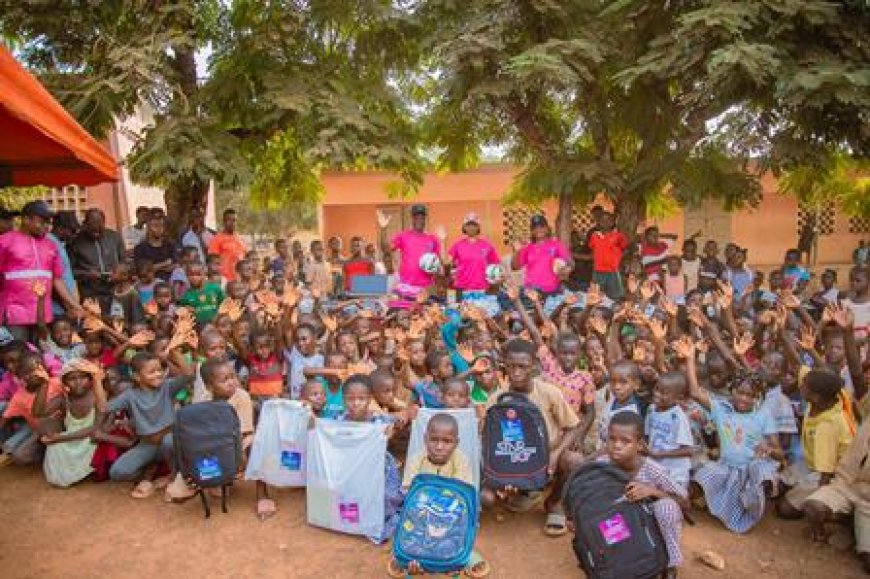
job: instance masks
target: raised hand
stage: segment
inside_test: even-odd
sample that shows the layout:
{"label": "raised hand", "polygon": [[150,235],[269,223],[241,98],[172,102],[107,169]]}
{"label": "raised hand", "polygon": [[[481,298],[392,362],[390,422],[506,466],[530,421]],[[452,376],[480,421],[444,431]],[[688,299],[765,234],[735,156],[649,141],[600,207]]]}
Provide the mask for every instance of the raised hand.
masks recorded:
{"label": "raised hand", "polygon": [[328,332],[333,333],[337,330],[338,323],[335,317],[327,314],[320,315],[322,323]]}
{"label": "raised hand", "polygon": [[157,304],[154,300],[150,300],[142,306],[147,316],[155,316],[158,314],[159,308]]}
{"label": "raised hand", "polygon": [[816,338],[816,331],[810,326],[803,326],[796,342],[803,350],[810,351],[815,350]]}
{"label": "raised hand", "polygon": [[834,307],[833,318],[834,323],[841,328],[846,329],[851,329],[854,324],[854,314],[851,308],[839,304]]}
{"label": "raised hand", "polygon": [[153,331],[147,330],[142,330],[133,335],[128,341],[129,345],[136,347],[144,347],[146,346],[155,339],[155,335]]}
{"label": "raised hand", "polygon": [[539,293],[536,290],[532,289],[527,289],[526,292],[526,296],[531,302],[535,303],[539,303],[540,299]]}
{"label": "raised hand", "polygon": [[696,307],[692,307],[687,310],[687,315],[690,322],[699,328],[703,328],[707,326],[707,320],[703,313],[700,309]]}
{"label": "raised hand", "polygon": [[42,298],[46,295],[47,291],[47,287],[44,281],[39,280],[35,280],[30,284],[31,290],[38,298]]}
{"label": "raised hand", "polygon": [[663,295],[660,299],[659,305],[667,314],[671,318],[675,318],[678,312],[678,308],[675,302]]}
{"label": "raised hand", "polygon": [[112,319],[112,325],[113,329],[119,333],[123,333],[125,329],[125,324],[124,320],[120,318]]}
{"label": "raised hand", "polygon": [[577,294],[570,293],[565,296],[564,300],[564,304],[568,307],[572,307],[577,304],[578,300]]}
{"label": "raised hand", "polygon": [[644,280],[640,285],[640,296],[643,301],[650,301],[657,292],[658,286],[649,280]]}
{"label": "raised hand", "polygon": [[628,294],[633,295],[637,294],[639,283],[637,277],[633,274],[629,273],[626,277],[626,287]]}
{"label": "raised hand", "polygon": [[517,301],[520,295],[519,288],[513,284],[508,284],[506,288],[506,293],[508,297],[511,301]]}
{"label": "raised hand", "polygon": [[457,351],[462,358],[467,362],[471,362],[474,358],[474,354],[472,346],[468,342],[457,345]]}
{"label": "raised hand", "polygon": [[798,308],[802,305],[799,297],[795,295],[791,290],[785,290],[779,293],[779,300],[781,304],[789,310],[793,310]]}
{"label": "raised hand", "polygon": [[695,345],[690,337],[684,336],[672,343],[672,348],[677,356],[682,359],[689,359],[694,357],[695,353]]}
{"label": "raised hand", "polygon": [[602,292],[600,286],[596,283],[592,283],[589,288],[586,294],[586,303],[587,307],[596,307],[602,302],[603,298]]}
{"label": "raised hand", "polygon": [[487,371],[492,368],[492,363],[488,358],[482,357],[475,360],[475,361],[471,368],[471,371],[479,374]]}
{"label": "raised hand", "polygon": [[96,299],[92,298],[86,298],[82,303],[82,308],[84,309],[86,316],[92,316],[101,317],[102,313],[99,303]]}
{"label": "raised hand", "polygon": [[587,322],[590,329],[595,333],[601,336],[605,335],[607,331],[607,322],[603,317],[593,315],[589,317],[588,322]]}
{"label": "raised hand", "polygon": [[95,317],[86,317],[83,322],[83,326],[86,331],[91,332],[97,332],[102,330],[105,326],[104,322],[100,319]]}
{"label": "raised hand", "polygon": [[438,225],[435,230],[435,234],[442,242],[443,243],[447,238],[447,231],[445,226],[443,225]]}
{"label": "raised hand", "polygon": [[733,303],[734,290],[730,283],[722,280],[717,281],[718,287],[716,291],[716,298],[721,308],[724,310],[730,309]]}
{"label": "raised hand", "polygon": [[655,341],[660,342],[664,341],[667,335],[667,327],[665,323],[655,318],[651,318],[648,322],[648,326],[651,332],[652,336]]}
{"label": "raised hand", "polygon": [[392,219],[392,217],[383,213],[383,212],[379,210],[376,212],[377,218],[377,222],[380,229],[386,229],[389,225]]}
{"label": "raised hand", "polygon": [[745,356],[748,351],[754,346],[755,342],[754,338],[751,333],[747,332],[734,338],[734,347],[735,353],[739,356]]}

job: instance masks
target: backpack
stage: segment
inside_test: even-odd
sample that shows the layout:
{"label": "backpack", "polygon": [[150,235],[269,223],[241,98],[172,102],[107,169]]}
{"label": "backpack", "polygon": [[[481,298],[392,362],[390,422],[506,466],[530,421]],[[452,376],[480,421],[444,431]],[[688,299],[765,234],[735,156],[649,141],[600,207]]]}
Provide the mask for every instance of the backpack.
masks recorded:
{"label": "backpack", "polygon": [[407,494],[393,542],[394,557],[402,568],[406,568],[411,559],[418,561],[425,571],[432,573],[447,573],[462,570],[468,565],[474,545],[478,529],[478,495],[473,486],[459,480],[431,474],[420,474],[415,477]]}
{"label": "backpack", "polygon": [[549,464],[549,438],[546,424],[540,409],[521,393],[505,392],[498,396],[496,403],[487,410],[485,419],[482,442],[484,457],[483,485],[496,489],[512,486],[522,491],[542,490],[550,479],[547,472]]}
{"label": "backpack", "polygon": [[582,465],[571,474],[565,487],[564,504],[566,512],[575,523],[574,552],[587,576],[593,579],[648,578],[658,576],[667,568],[668,558],[665,545],[651,506],[651,501],[629,502],[624,497],[625,486],[630,482],[628,476],[616,466],[603,462],[590,462]]}
{"label": "backpack", "polygon": [[242,460],[240,424],[235,410],[225,401],[210,401],[189,405],[178,410],[173,430],[173,436],[176,464],[183,477],[196,485],[203,504],[206,518],[210,517],[210,510],[207,496],[203,489],[220,487],[222,492],[222,512],[227,513],[226,501],[227,487],[233,483]]}

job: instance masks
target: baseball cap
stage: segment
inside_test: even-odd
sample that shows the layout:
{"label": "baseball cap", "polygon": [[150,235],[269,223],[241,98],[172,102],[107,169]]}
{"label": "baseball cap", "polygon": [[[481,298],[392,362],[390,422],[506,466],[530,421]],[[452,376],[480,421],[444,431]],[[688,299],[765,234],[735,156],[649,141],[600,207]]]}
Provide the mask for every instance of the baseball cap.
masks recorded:
{"label": "baseball cap", "polygon": [[548,222],[546,216],[542,214],[536,214],[531,217],[530,224],[531,227],[547,226]]}
{"label": "baseball cap", "polygon": [[474,223],[479,225],[480,221],[477,214],[473,212],[468,212],[465,216],[463,220],[463,226],[464,226],[470,223]]}
{"label": "baseball cap", "polygon": [[410,212],[412,216],[415,215],[427,215],[427,209],[425,205],[419,204],[413,204],[411,208]]}
{"label": "baseball cap", "polygon": [[47,203],[42,200],[34,200],[36,201],[31,201],[25,204],[21,211],[21,216],[38,216],[47,219],[51,219],[54,217],[54,213],[50,209]]}

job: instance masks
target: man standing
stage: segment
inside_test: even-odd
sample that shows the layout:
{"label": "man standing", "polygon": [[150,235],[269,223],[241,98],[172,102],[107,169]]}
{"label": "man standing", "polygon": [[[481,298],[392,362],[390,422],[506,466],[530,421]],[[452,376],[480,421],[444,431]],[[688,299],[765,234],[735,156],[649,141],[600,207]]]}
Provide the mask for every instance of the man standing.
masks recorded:
{"label": "man standing", "polygon": [[135,212],[135,223],[123,228],[121,233],[123,238],[126,250],[131,251],[140,243],[144,240],[146,235],[145,228],[151,213],[149,208],[144,206],[138,206]]}
{"label": "man standing", "polygon": [[[63,281],[69,293],[78,303],[78,291],[66,245],[73,241],[80,227],[74,211],[57,211],[52,222],[52,231],[46,235],[55,245],[63,265]],[[53,314],[58,315],[63,314],[65,310],[61,302],[57,299],[52,299]]]}
{"label": "man standing", "polygon": [[418,204],[411,207],[412,228],[401,232],[394,236],[391,242],[387,240],[386,229],[391,221],[390,217],[378,212],[379,240],[385,261],[390,259],[393,252],[397,249],[400,253],[399,282],[394,290],[403,299],[413,300],[424,290],[428,288],[433,284],[435,276],[422,270],[420,266],[420,259],[424,254],[431,253],[441,256],[441,243],[438,237],[425,231],[427,219],[427,209],[425,205]]}
{"label": "man standing", "polygon": [[208,253],[221,256],[221,272],[226,282],[235,281],[237,277],[236,264],[244,257],[248,250],[246,244],[236,232],[237,212],[233,209],[226,209],[223,214],[223,230],[215,235],[209,244]]}
{"label": "man standing", "polygon": [[153,263],[156,275],[164,281],[168,281],[174,268],[175,258],[175,248],[166,238],[165,234],[166,226],[164,216],[152,215],[148,221],[146,229],[146,238],[134,248],[133,256],[136,263],[147,260]]}
{"label": "man standing", "polygon": [[524,285],[526,289],[535,290],[542,293],[545,297],[559,293],[561,289],[561,280],[570,273],[574,266],[572,258],[568,250],[563,243],[552,235],[552,231],[545,216],[541,214],[533,215],[530,221],[530,242],[524,246],[515,248],[512,266],[514,270],[522,268],[524,272]]}
{"label": "man standing", "polygon": [[189,228],[184,233],[181,238],[181,247],[194,247],[198,250],[199,259],[202,264],[206,264],[208,251],[209,246],[215,234],[215,232],[205,226],[205,212],[202,208],[196,207],[191,211]]}
{"label": "man standing", "polygon": [[124,260],[125,250],[121,237],[117,232],[105,227],[105,215],[102,210],[95,208],[86,210],[82,229],[68,248],[74,274],[79,283],[80,295],[82,299],[91,298],[98,300],[102,311],[108,313],[113,296],[113,283],[112,274],[116,266]]}
{"label": "man standing", "polygon": [[[71,315],[78,317],[82,314],[81,307],[67,289],[62,278],[63,265],[54,243],[46,238],[53,215],[44,201],[32,201],[25,205],[21,213],[21,228],[17,231],[10,231],[0,236],[0,275],[2,279],[0,286],[0,307],[3,323],[15,339],[35,342],[38,300],[43,299],[45,321],[50,322],[53,318],[51,298],[54,294],[67,308]],[[41,283],[45,289],[44,297],[37,297],[33,287]]]}
{"label": "man standing", "polygon": [[593,232],[589,239],[589,245],[593,255],[593,265],[594,269],[593,280],[610,299],[619,301],[624,295],[624,289],[619,271],[623,253],[629,246],[629,242],[626,236],[616,228],[614,215],[610,212],[604,212],[601,217],[600,230]]}

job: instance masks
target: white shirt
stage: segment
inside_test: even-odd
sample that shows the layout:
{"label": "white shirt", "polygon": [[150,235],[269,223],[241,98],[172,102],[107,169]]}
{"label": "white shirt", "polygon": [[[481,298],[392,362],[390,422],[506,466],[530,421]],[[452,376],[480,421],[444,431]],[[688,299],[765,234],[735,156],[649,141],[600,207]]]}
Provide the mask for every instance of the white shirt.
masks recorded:
{"label": "white shirt", "polygon": [[[652,452],[672,451],[685,447],[693,447],[694,443],[689,418],[678,404],[669,409],[661,411],[656,410],[655,406],[650,407],[645,422],[645,432],[649,440],[649,447]],[[689,473],[691,466],[691,458],[687,457],[654,459],[656,462],[666,469],[673,480],[683,485],[687,485],[689,481]]]}
{"label": "white shirt", "polygon": [[791,403],[788,397],[784,395],[780,386],[777,386],[768,390],[761,405],[761,409],[769,415],[775,424],[778,433],[783,434],[798,434],[797,421]]}

